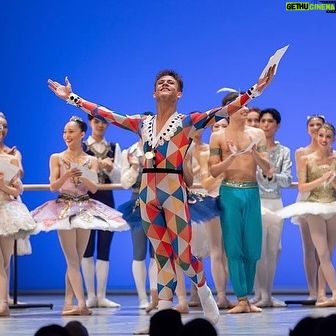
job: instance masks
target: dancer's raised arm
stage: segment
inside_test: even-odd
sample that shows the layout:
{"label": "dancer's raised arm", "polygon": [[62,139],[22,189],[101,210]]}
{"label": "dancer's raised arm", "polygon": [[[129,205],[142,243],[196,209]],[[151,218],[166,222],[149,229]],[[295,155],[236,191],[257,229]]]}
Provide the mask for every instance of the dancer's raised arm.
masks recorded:
{"label": "dancer's raised arm", "polygon": [[56,96],[70,104],[80,108],[85,112],[93,116],[97,115],[101,116],[113,124],[120,127],[130,130],[134,132],[139,133],[139,122],[143,118],[139,115],[130,116],[122,115],[118,114],[111,110],[103,106],[85,100],[76,94],[72,92],[72,87],[70,82],[66,76],[65,79],[65,86],[59,83],[48,78],[48,86],[51,91],[53,91]]}
{"label": "dancer's raised arm", "polygon": [[[239,95],[237,98],[227,105],[222,107],[221,109],[215,111],[215,117],[221,118],[228,115],[230,116],[234,113],[238,111],[241,107],[247,104],[248,102],[262,94],[262,93],[271,82],[273,80],[276,68],[276,65],[271,66],[263,77],[259,79],[257,83],[244,93]],[[213,113],[215,109],[213,109],[208,111],[209,114]]]}

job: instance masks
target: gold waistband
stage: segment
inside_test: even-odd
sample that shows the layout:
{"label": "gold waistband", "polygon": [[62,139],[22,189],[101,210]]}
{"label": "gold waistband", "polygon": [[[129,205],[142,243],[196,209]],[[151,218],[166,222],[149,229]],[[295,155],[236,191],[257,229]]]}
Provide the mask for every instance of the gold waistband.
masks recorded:
{"label": "gold waistband", "polygon": [[87,194],[76,196],[63,193],[58,196],[58,200],[68,201],[79,202],[86,201],[90,199],[89,195]]}
{"label": "gold waistband", "polygon": [[223,186],[231,187],[236,188],[254,188],[258,187],[258,185],[256,181],[239,181],[223,180],[222,183]]}

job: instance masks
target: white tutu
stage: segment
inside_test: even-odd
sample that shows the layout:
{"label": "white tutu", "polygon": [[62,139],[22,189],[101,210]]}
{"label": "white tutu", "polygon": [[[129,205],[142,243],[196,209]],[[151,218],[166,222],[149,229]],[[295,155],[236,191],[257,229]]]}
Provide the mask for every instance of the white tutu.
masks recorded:
{"label": "white tutu", "polygon": [[9,200],[1,200],[0,209],[0,236],[13,236],[15,239],[27,237],[35,228],[36,224],[29,211],[25,205],[21,202],[15,199]]}
{"label": "white tutu", "polygon": [[291,221],[296,224],[300,224],[300,218],[305,218],[309,215],[319,215],[326,220],[331,218],[336,215],[336,202],[325,203],[305,201],[301,201],[285,207],[277,211],[277,215],[283,218],[291,218]]}
{"label": "white tutu", "polygon": [[17,239],[17,255],[19,256],[23,256],[32,254],[32,247],[31,245],[29,236],[26,237]]}
{"label": "white tutu", "polygon": [[261,207],[262,222],[268,223],[272,225],[274,224],[278,224],[280,225],[283,221],[283,219],[278,213],[279,210],[274,211],[262,206]]}

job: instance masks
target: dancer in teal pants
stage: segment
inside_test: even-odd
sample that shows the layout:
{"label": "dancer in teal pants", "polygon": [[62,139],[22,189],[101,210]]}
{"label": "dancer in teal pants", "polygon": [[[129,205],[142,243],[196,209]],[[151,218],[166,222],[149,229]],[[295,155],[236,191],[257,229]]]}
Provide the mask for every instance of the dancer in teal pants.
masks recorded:
{"label": "dancer in teal pants", "polygon": [[238,298],[245,298],[252,292],[253,288],[256,269],[256,264],[261,255],[262,228],[261,223],[260,199],[258,186],[256,182],[236,183],[224,180],[220,188],[220,205],[222,210],[221,221],[222,231],[226,233],[223,237],[228,263],[229,271],[234,291]]}
{"label": "dancer in teal pants", "polygon": [[[266,148],[266,139],[263,130],[245,125],[248,112],[248,108],[244,106],[231,116],[229,126],[221,132],[216,132],[211,135],[210,144],[210,172],[214,177],[223,176],[222,184],[220,188],[221,223],[224,246],[228,262],[229,273],[235,294],[238,300],[237,305],[228,312],[231,313],[239,313],[260,312],[261,309],[250,303],[246,296],[252,292],[254,281],[257,261],[260,257],[262,240],[261,212],[259,191],[256,179],[256,171],[258,165],[266,177],[270,175],[271,171]],[[224,106],[237,97],[239,93],[230,93],[223,101]]]}

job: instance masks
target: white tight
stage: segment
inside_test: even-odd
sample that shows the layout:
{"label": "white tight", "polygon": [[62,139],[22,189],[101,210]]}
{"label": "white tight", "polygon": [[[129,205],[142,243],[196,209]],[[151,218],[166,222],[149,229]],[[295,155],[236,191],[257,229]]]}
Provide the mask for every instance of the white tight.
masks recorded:
{"label": "white tight", "polygon": [[[312,240],[308,224],[306,220],[300,217],[300,227],[301,237],[303,252],[303,260],[306,277],[308,286],[309,294],[312,298],[317,296],[317,283],[318,285],[317,277],[319,266],[319,261],[316,249]],[[323,285],[319,281],[319,285]]]}
{"label": "white tight", "polygon": [[319,258],[320,263],[320,267],[326,281],[333,294],[333,297],[336,298],[336,274],[335,269],[332,263],[332,255],[333,251],[336,241],[336,215],[327,220],[318,215],[307,215],[307,221],[311,237]]}
{"label": "white tight", "polygon": [[[275,273],[278,259],[281,248],[281,238],[283,226],[283,221],[275,216],[273,216],[271,212],[262,216],[262,250],[261,257],[257,264],[255,283],[255,296],[259,299],[266,301],[271,299],[272,292]],[[261,206],[273,212],[282,208],[283,206],[281,199],[265,199],[261,198]]]}

